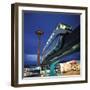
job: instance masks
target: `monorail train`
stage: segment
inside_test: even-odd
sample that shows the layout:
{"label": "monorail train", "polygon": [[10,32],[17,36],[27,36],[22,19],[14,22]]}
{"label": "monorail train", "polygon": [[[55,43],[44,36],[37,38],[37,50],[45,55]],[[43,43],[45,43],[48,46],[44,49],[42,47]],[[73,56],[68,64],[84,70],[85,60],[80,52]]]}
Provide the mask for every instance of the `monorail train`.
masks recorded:
{"label": "monorail train", "polygon": [[[61,23],[60,23],[53,32],[50,37],[46,43],[45,47],[43,48],[42,57],[42,64],[48,64],[52,62],[56,62],[57,59],[59,62],[64,62],[71,59],[76,59],[80,60],[80,26],[76,27],[73,31],[72,28],[72,27],[68,25]],[[69,59],[64,59],[67,57],[69,57]],[[75,56],[75,52],[76,54],[78,56]],[[71,56],[73,55],[76,57]]]}

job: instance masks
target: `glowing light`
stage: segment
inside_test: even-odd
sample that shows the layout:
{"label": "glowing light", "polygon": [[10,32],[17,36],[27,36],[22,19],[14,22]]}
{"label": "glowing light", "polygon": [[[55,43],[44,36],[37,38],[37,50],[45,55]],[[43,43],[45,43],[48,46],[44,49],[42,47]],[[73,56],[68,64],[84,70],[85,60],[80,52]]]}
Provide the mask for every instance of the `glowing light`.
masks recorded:
{"label": "glowing light", "polygon": [[62,24],[60,24],[60,29],[61,29],[65,30],[66,28],[66,26]]}

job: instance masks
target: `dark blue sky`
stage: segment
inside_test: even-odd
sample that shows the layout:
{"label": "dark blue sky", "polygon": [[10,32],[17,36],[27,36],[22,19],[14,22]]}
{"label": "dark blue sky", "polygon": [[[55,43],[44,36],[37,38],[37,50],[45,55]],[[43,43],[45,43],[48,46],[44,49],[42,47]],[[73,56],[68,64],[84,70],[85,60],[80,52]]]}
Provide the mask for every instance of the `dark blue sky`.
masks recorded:
{"label": "dark blue sky", "polygon": [[[72,26],[73,29],[77,27],[79,24],[80,26],[80,15],[66,13],[62,13],[48,12],[31,11],[30,11],[23,11],[24,19],[24,61],[27,62],[25,61],[30,61],[30,63],[36,63],[36,61],[37,61],[35,55],[37,54],[37,47],[38,41],[37,37],[35,33],[36,30],[40,29],[44,31],[44,34],[41,39],[42,43],[41,41],[41,52],[42,50],[42,49],[46,43],[47,41],[47,40],[51,34],[58,24],[59,23],[64,23]],[[28,59],[30,60],[27,60],[27,55],[30,55]],[[32,58],[32,56],[35,57],[35,58],[32,59],[32,61],[30,58]]]}

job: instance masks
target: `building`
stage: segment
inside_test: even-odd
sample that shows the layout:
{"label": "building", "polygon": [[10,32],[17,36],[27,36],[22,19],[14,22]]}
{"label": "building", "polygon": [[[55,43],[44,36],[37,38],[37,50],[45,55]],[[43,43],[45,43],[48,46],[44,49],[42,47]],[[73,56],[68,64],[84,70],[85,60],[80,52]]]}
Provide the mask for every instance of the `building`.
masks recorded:
{"label": "building", "polygon": [[80,60],[80,26],[76,27],[76,29],[72,30],[72,27],[68,25],[61,23],[62,24],[58,24],[58,25],[52,33],[48,40],[47,41],[45,47],[43,48],[42,57],[42,65],[49,65],[50,71],[50,75],[52,76],[56,75],[55,68],[58,63],[61,63],[69,61],[74,59],[79,60]]}

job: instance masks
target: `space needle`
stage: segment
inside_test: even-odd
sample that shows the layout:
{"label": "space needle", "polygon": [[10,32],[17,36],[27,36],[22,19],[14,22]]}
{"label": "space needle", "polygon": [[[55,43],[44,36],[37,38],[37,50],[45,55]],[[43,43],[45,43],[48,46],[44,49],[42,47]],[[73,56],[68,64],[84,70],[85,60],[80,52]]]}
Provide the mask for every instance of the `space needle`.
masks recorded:
{"label": "space needle", "polygon": [[37,57],[37,61],[39,67],[40,65],[40,52],[41,40],[41,36],[45,33],[43,31],[39,29],[40,30],[35,31],[35,33],[38,37],[38,44]]}

